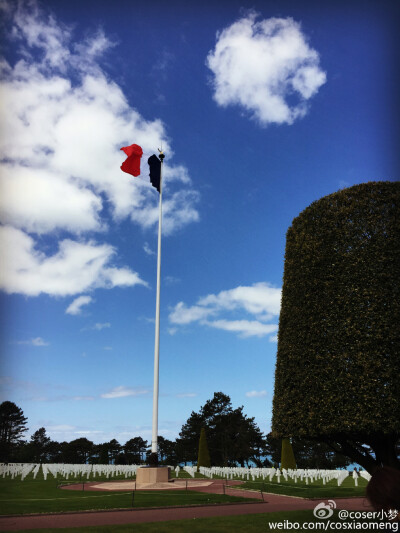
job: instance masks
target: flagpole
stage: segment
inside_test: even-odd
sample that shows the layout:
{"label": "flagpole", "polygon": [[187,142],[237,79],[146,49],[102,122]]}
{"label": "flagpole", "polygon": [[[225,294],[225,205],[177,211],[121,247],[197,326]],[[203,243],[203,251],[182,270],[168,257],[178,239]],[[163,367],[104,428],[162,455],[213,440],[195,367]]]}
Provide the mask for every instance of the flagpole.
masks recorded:
{"label": "flagpole", "polygon": [[159,355],[160,333],[160,296],[161,274],[161,245],[162,223],[162,207],[163,165],[164,153],[160,150],[159,158],[161,162],[160,173],[160,184],[159,207],[158,241],[157,268],[157,284],[156,307],[155,330],[154,370],[153,403],[152,434],[152,438],[151,453],[157,456],[158,450],[158,409],[159,387]]}

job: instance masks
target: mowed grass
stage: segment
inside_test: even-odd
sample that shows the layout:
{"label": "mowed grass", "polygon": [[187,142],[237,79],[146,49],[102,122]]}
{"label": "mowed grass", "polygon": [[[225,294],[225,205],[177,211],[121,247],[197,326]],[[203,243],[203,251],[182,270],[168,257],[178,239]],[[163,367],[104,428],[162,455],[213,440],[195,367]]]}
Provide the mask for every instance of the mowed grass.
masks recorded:
{"label": "mowed grass", "polygon": [[[45,482],[43,476],[39,473],[35,481],[32,475],[26,477],[24,481],[19,478],[14,479],[6,478],[0,478],[0,515],[40,513],[48,513],[89,510],[124,509],[134,507],[150,507],[179,506],[249,501],[249,499],[220,494],[213,494],[182,490],[164,491],[148,491],[112,492],[91,492],[87,490],[62,490],[58,486],[62,478],[55,479],[50,475]],[[119,479],[115,477],[109,479],[99,478],[95,481],[114,481]],[[74,482],[70,477],[69,482]]]}
{"label": "mowed grass", "polygon": [[263,481],[261,477],[254,481],[247,481],[240,488],[255,490],[277,494],[302,497],[303,498],[319,498],[323,499],[339,497],[364,497],[367,482],[364,478],[358,477],[358,487],[356,487],[352,476],[348,476],[339,487],[336,480],[332,480],[324,485],[321,479],[308,484],[303,481],[298,480],[297,483],[290,479],[286,482],[282,476],[279,484],[274,477],[272,481],[267,478]]}
{"label": "mowed grass", "polygon": [[[75,528],[63,528],[61,533],[188,533],[232,533],[266,533],[276,531],[285,533],[317,531],[322,529],[303,528],[302,524],[306,522],[312,523],[323,522],[313,516],[312,509],[302,511],[291,511],[244,515],[194,519],[178,520],[163,522],[137,523],[122,525],[98,526]],[[288,529],[284,528],[273,527],[272,524],[283,523],[287,521],[298,524],[298,528],[289,527]],[[59,533],[60,529],[48,528],[46,529],[34,529],[35,533]],[[331,522],[346,522],[335,516],[331,518]],[[328,531],[340,530],[332,528]]]}

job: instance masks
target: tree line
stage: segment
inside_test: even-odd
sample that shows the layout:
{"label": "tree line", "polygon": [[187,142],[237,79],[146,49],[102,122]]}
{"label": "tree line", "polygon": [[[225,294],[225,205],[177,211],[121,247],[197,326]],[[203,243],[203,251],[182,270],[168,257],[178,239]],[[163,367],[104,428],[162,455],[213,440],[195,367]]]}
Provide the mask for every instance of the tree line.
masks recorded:
{"label": "tree line", "polygon": [[[177,465],[196,464],[198,457],[200,434],[205,433],[212,466],[278,466],[281,459],[281,440],[262,433],[254,420],[243,413],[243,407],[233,408],[230,397],[221,392],[217,392],[197,412],[193,411],[181,430],[178,439],[172,441],[162,436],[158,436],[159,464]],[[67,442],[56,442],[48,436],[44,427],[40,428],[32,434],[29,440],[24,439],[28,421],[21,408],[11,401],[5,401],[0,406],[0,462],[62,463],[75,464],[147,464],[152,446],[140,436],[133,437],[123,444],[114,439],[104,443],[96,444],[84,437]],[[330,450],[326,445],[295,439],[292,443],[296,458],[298,468],[332,468],[343,467],[349,464],[349,460]]]}

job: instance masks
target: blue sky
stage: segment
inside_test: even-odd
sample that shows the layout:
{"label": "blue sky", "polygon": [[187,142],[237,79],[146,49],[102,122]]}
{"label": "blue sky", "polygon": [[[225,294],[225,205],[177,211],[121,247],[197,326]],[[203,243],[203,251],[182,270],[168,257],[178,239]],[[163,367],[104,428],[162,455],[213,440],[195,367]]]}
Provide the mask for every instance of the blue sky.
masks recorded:
{"label": "blue sky", "polygon": [[[1,398],[19,404],[29,421],[29,435],[43,425],[52,439],[67,441],[84,436],[98,443],[116,438],[122,443],[137,435],[151,441],[158,194],[148,181],[146,159],[164,143],[165,163],[162,265],[159,433],[170,440],[176,438],[184,421],[218,390],[227,394],[268,433],[270,424],[286,231],[295,217],[315,199],[361,182],[398,179],[398,51],[395,22],[398,15],[397,2],[243,1],[199,2],[73,1],[48,0],[44,2],[0,2],[3,15],[0,158],[1,169],[0,234],[2,251],[1,274]],[[119,148],[134,143],[143,147],[142,175],[134,179],[118,169],[125,158]]]}

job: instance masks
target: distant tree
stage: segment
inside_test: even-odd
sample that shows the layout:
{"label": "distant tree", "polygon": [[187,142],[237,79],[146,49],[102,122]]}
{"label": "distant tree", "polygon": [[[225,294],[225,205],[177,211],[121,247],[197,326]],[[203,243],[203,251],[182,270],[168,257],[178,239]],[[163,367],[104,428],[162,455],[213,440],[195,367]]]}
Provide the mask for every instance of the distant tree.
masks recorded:
{"label": "distant tree", "polygon": [[314,202],[295,219],[287,233],[284,273],[273,408],[273,431],[276,437],[297,437],[324,443],[362,466],[371,473],[381,464],[400,469],[397,447],[400,435],[400,363],[399,351],[400,299],[400,182],[371,182],[344,189]]}
{"label": "distant tree", "polygon": [[197,461],[199,439],[202,427],[207,427],[207,441],[212,465],[225,466],[239,464],[244,466],[245,462],[254,461],[259,461],[262,457],[265,444],[264,437],[252,418],[248,418],[243,412],[243,406],[233,410],[230,397],[218,391],[212,399],[207,401],[201,408],[199,413],[192,412],[187,422],[183,426],[176,446],[179,462]]}
{"label": "distant tree", "polygon": [[178,461],[186,464],[189,462],[195,462],[197,458],[198,445],[201,428],[204,423],[203,418],[201,413],[192,412],[188,420],[182,427],[179,437],[176,442],[176,448],[178,457]]}
{"label": "distant tree", "polygon": [[44,427],[42,427],[35,432],[31,437],[31,439],[28,445],[31,451],[31,462],[40,463],[47,462],[49,447],[51,440],[46,434],[46,431]]}
{"label": "distant tree", "polygon": [[120,444],[116,439],[112,439],[108,444],[108,454],[112,464],[115,464],[117,457],[121,454],[122,450],[122,446]]}
{"label": "distant tree", "polygon": [[[349,465],[351,461],[346,457],[336,452],[326,444],[299,438],[294,436],[292,439],[292,447],[296,461],[297,468],[305,468],[330,469],[343,468]],[[282,439],[273,437],[271,432],[266,436],[267,446],[267,455],[271,457],[272,464],[281,464]]]}
{"label": "distant tree", "polygon": [[296,462],[293,450],[290,440],[291,439],[285,438],[282,439],[281,460],[281,468],[286,470],[291,469],[296,469]]}
{"label": "distant tree", "polygon": [[97,463],[99,464],[103,464],[108,465],[110,461],[108,450],[109,449],[108,444],[109,443],[103,443],[96,446],[97,459]]}
{"label": "distant tree", "polygon": [[171,465],[176,464],[177,460],[176,461],[175,442],[165,438],[159,434],[158,439],[158,448],[159,462],[162,464],[167,464]]}
{"label": "distant tree", "polygon": [[94,443],[86,438],[80,438],[72,441],[67,444],[64,451],[64,462],[74,464],[87,464],[91,462],[91,458],[94,452],[95,448]]}
{"label": "distant tree", "polygon": [[48,444],[47,448],[47,452],[48,462],[51,463],[62,463],[63,461],[63,451],[65,447],[66,443],[62,443],[55,441],[51,440]]}
{"label": "distant tree", "polygon": [[22,409],[18,407],[14,402],[6,401],[0,404],[0,461],[5,462],[12,460],[13,454],[16,450],[18,446],[22,441],[22,436],[28,429],[26,426],[27,419],[24,415]]}
{"label": "distant tree", "polygon": [[197,471],[199,472],[200,466],[210,468],[211,464],[210,456],[208,448],[205,428],[203,427],[200,434],[199,445],[197,465]]}
{"label": "distant tree", "polygon": [[142,464],[146,450],[148,445],[147,441],[143,440],[139,435],[139,437],[135,437],[127,441],[124,446],[124,452],[127,459],[128,464]]}

